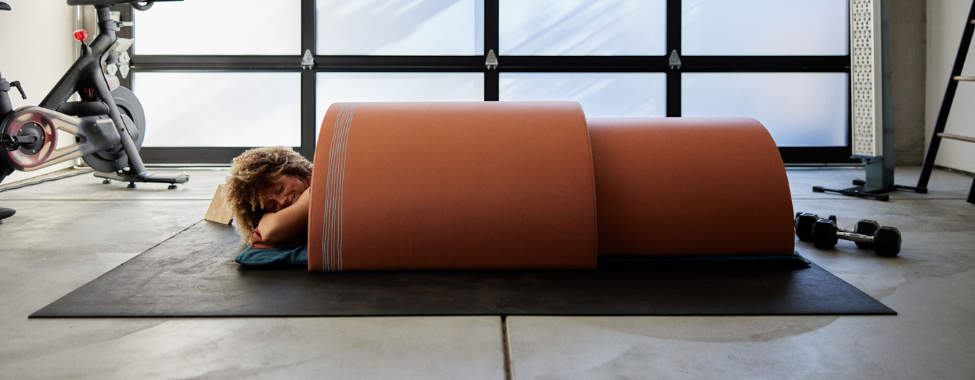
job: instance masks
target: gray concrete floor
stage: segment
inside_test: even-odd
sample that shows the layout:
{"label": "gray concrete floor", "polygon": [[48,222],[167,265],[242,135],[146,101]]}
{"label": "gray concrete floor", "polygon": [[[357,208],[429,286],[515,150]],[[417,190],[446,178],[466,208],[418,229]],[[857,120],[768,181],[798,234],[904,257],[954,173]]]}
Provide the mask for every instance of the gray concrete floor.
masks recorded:
{"label": "gray concrete floor", "polygon": [[[905,239],[900,257],[883,259],[843,241],[835,250],[820,250],[797,240],[798,252],[897,311],[898,316],[702,317],[511,317],[506,320],[507,335],[503,334],[501,317],[119,319],[27,319],[28,315],[202,219],[217,185],[225,180],[226,170],[188,170],[192,181],[173,191],[162,185],[145,184],[131,190],[118,183],[107,185],[87,174],[0,192],[0,206],[18,209],[0,230],[0,379],[43,379],[330,378],[343,379],[601,379],[748,378],[787,379],[974,379],[975,367],[975,205],[964,202],[973,177],[938,169],[932,177],[929,194],[893,193],[889,203],[810,192],[812,186],[847,187],[864,172],[854,169],[789,169],[795,210],[837,215],[842,226],[864,217],[900,228]],[[914,185],[919,167],[897,168],[898,184]]]}

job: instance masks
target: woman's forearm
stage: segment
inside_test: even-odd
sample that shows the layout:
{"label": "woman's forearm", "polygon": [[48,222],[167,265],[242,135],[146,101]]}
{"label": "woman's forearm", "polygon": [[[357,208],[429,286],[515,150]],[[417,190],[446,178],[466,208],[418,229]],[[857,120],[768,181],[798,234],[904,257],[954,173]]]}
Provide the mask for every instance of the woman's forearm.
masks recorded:
{"label": "woman's forearm", "polygon": [[264,214],[258,225],[261,236],[266,243],[273,245],[277,244],[288,243],[296,238],[305,234],[307,229],[307,224],[308,212],[310,204],[310,196],[311,188],[305,190],[295,203],[277,212]]}

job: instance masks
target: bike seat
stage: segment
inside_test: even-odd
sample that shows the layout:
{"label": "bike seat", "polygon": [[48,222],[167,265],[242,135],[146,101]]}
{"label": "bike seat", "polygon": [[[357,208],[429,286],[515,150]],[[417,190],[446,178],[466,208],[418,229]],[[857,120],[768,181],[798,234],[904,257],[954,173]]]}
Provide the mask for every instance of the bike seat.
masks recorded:
{"label": "bike seat", "polygon": [[8,4],[4,2],[0,2],[0,10],[4,10],[9,11],[11,10],[11,8]]}
{"label": "bike seat", "polygon": [[[119,4],[147,2],[147,0],[82,0],[67,0],[67,4],[72,6],[77,5],[109,6]],[[184,1],[182,0],[151,0],[154,1]]]}

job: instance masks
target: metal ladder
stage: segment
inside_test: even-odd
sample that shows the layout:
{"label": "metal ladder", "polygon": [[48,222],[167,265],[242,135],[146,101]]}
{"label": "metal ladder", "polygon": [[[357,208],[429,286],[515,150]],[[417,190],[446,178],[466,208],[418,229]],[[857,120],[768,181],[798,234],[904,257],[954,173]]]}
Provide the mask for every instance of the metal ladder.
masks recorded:
{"label": "metal ladder", "polygon": [[[959,82],[975,82],[975,77],[966,77],[961,74],[975,31],[975,2],[974,0],[965,26],[955,62],[934,130],[926,156],[924,160],[917,188],[926,191],[928,182],[933,169],[940,143],[943,138],[975,143],[975,137],[961,136],[944,132],[948,117]],[[967,202],[975,204],[975,180],[973,180],[972,187],[967,198]]]}

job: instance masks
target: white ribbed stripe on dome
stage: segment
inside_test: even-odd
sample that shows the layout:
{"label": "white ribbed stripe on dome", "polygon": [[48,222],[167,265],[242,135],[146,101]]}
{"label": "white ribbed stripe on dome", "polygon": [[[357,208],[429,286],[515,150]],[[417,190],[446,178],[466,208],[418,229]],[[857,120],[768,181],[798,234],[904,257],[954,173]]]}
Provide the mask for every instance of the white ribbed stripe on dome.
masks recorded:
{"label": "white ribbed stripe on dome", "polygon": [[324,217],[324,222],[322,242],[323,271],[342,271],[342,200],[344,184],[345,165],[349,132],[351,128],[352,118],[359,103],[345,103],[340,106],[340,110],[335,122],[329,153],[325,194],[326,203]]}

